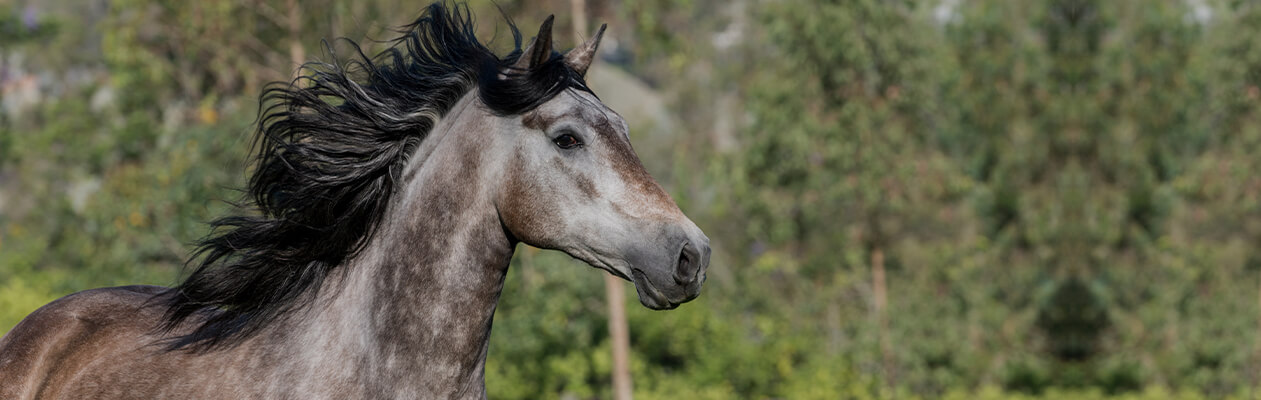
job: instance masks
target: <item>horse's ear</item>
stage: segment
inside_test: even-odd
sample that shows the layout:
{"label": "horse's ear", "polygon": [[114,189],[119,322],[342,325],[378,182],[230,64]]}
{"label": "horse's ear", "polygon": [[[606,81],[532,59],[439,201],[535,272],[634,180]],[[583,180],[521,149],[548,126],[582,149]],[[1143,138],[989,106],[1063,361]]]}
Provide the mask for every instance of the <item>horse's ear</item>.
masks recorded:
{"label": "horse's ear", "polygon": [[545,20],[540,28],[538,34],[522,52],[521,56],[512,68],[522,71],[527,71],[542,64],[548,60],[553,52],[552,43],[552,28],[554,20],[554,14]]}
{"label": "horse's ear", "polygon": [[566,53],[564,58],[567,66],[577,72],[580,76],[584,76],[595,58],[597,47],[608,24],[602,24],[597,33],[582,44]]}

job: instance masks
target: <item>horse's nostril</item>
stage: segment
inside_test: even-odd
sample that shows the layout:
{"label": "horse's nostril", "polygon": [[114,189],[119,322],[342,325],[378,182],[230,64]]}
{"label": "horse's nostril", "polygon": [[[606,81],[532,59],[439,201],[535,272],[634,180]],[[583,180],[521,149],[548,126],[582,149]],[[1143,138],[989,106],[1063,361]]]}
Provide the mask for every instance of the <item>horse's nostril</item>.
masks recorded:
{"label": "horse's nostril", "polygon": [[676,283],[682,285],[687,285],[692,283],[696,278],[696,268],[698,267],[700,256],[695,246],[690,243],[684,243],[680,251],[677,264],[673,276]]}

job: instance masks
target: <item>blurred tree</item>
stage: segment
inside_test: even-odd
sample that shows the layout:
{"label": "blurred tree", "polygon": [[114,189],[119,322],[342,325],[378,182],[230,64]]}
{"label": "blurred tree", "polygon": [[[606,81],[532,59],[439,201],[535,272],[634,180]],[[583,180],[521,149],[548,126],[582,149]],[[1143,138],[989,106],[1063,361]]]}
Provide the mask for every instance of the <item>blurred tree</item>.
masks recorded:
{"label": "blurred tree", "polygon": [[56,35],[59,27],[58,21],[37,14],[34,9],[29,7],[18,13],[16,8],[6,7],[0,7],[0,51],[18,44],[26,43],[38,40],[46,40]]}
{"label": "blurred tree", "polygon": [[[954,239],[965,233],[957,223],[957,206],[972,184],[936,146],[935,132],[951,122],[949,112],[942,112],[942,82],[949,77],[951,64],[940,62],[946,56],[931,27],[913,17],[913,6],[867,1],[834,1],[806,7],[785,3],[768,3],[756,10],[768,36],[751,44],[760,62],[747,68],[746,105],[753,119],[739,148],[730,158],[730,179],[735,212],[747,223],[742,248],[750,249],[751,263],[763,271],[748,271],[751,278],[767,273],[785,278],[795,290],[786,290],[786,303],[818,301],[845,305],[843,294],[857,289],[870,310],[828,311],[848,315],[869,315],[874,335],[845,350],[878,349],[872,361],[889,387],[899,384],[900,347],[907,346],[890,331],[890,305],[904,299],[889,299],[895,277],[918,273],[926,265],[908,265],[895,247],[912,240]],[[901,266],[899,273],[889,273],[890,264]],[[836,331],[844,329],[837,324],[827,328]]]}
{"label": "blurred tree", "polygon": [[1261,7],[1252,2],[1225,2],[1221,8],[1203,8],[1194,22],[1207,26],[1202,40],[1190,46],[1187,72],[1176,77],[1178,83],[1194,88],[1177,106],[1185,110],[1185,129],[1173,131],[1167,146],[1179,162],[1169,185],[1177,199],[1170,218],[1172,227],[1159,243],[1161,274],[1127,285],[1151,298],[1160,299],[1152,307],[1164,313],[1149,312],[1137,316],[1154,329],[1165,333],[1141,341],[1139,346],[1149,349],[1159,368],[1157,377],[1175,384],[1193,386],[1214,394],[1237,393],[1240,387],[1250,387],[1249,393],[1257,393],[1261,366],[1261,296],[1257,281],[1261,275],[1261,189],[1261,122],[1261,40]]}

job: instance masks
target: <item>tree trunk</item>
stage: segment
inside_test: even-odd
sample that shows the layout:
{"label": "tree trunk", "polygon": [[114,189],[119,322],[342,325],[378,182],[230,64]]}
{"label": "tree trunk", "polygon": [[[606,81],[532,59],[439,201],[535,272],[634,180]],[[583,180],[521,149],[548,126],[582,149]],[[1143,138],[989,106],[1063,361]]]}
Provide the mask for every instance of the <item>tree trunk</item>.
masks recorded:
{"label": "tree trunk", "polygon": [[301,41],[301,10],[296,0],[287,0],[287,7],[288,31],[290,43],[289,53],[293,70],[293,77],[300,73],[300,67],[305,61],[305,51]]}
{"label": "tree trunk", "polygon": [[618,277],[605,273],[606,295],[609,307],[609,326],[612,342],[612,377],[615,400],[632,400],[632,390],[631,377],[629,369],[629,336],[625,312],[623,284]]}
{"label": "tree trunk", "polygon": [[887,386],[892,389],[894,381],[893,376],[893,361],[888,327],[889,321],[886,310],[887,306],[887,290],[886,273],[884,265],[884,254],[882,248],[876,246],[871,249],[871,259],[873,294],[873,308],[877,319],[878,339],[881,352],[883,372]]}

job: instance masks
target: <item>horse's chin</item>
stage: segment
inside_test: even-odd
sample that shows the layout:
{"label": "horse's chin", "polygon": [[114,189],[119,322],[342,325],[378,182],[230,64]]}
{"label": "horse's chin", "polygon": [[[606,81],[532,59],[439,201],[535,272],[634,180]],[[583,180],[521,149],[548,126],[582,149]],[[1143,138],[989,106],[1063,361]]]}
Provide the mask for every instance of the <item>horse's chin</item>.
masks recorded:
{"label": "horse's chin", "polygon": [[677,308],[681,304],[690,301],[698,296],[700,285],[697,285],[695,290],[681,298],[677,299],[671,299],[655,286],[645,274],[637,269],[632,269],[633,281],[641,304],[647,308],[654,310],[669,310]]}

